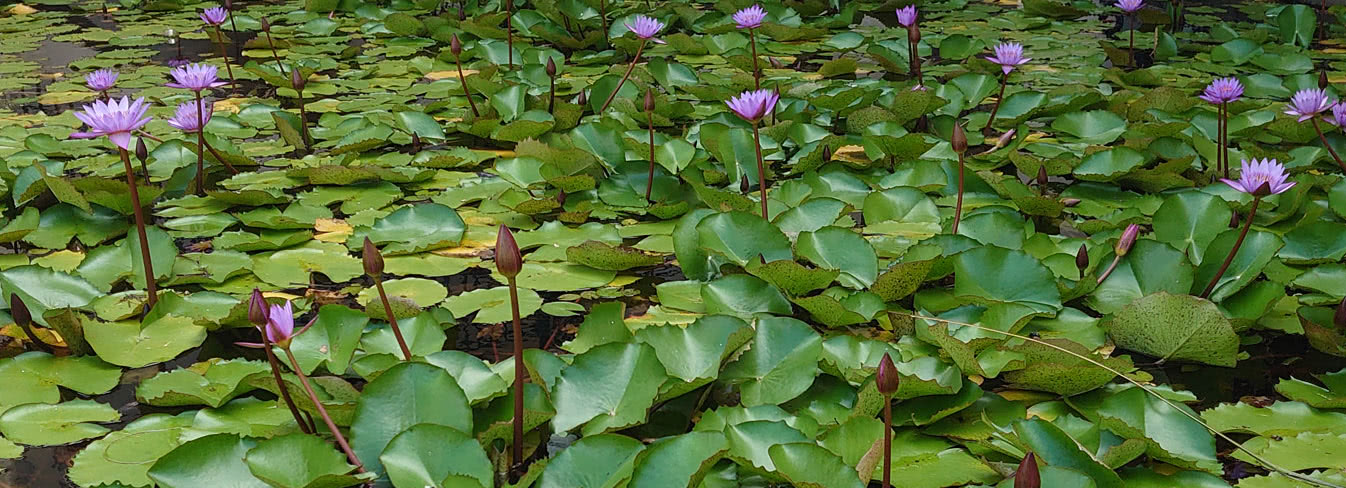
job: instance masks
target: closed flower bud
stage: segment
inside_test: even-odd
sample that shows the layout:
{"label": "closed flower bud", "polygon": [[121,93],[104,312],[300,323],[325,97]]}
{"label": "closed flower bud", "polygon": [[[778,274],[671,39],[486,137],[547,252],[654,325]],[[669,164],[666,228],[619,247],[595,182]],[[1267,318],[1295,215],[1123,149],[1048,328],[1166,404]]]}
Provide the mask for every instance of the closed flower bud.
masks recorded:
{"label": "closed flower bud", "polygon": [[497,269],[504,276],[511,279],[518,275],[521,270],[522,264],[522,256],[517,244],[510,230],[503,224],[499,226],[495,251],[495,258]]}
{"label": "closed flower bud", "polygon": [[451,37],[450,48],[451,53],[456,56],[460,55],[462,51],[462,44],[455,32]]}
{"label": "closed flower bud", "polygon": [[750,184],[746,174],[741,176],[740,183],[740,192],[746,194],[750,189]]}
{"label": "closed flower bud", "polygon": [[1086,244],[1082,244],[1077,253],[1075,263],[1079,272],[1082,278],[1086,269],[1089,265],[1090,261]]}
{"label": "closed flower bud", "polygon": [[1329,80],[1326,71],[1319,71],[1318,86],[1321,89],[1325,89],[1330,85]]}
{"label": "closed flower bud", "polygon": [[142,163],[146,163],[148,158],[149,152],[143,138],[137,138],[137,144],[135,150],[135,154],[138,160]]}
{"label": "closed flower bud", "polygon": [[549,77],[555,77],[557,73],[557,67],[553,59],[549,57],[545,68],[546,72]]}
{"label": "closed flower bud", "polygon": [[232,11],[232,0],[224,0],[223,4],[224,4],[225,9],[229,11]]}
{"label": "closed flower bud", "polygon": [[1133,246],[1139,234],[1139,226],[1136,224],[1130,224],[1124,231],[1115,246],[1114,250],[1117,256],[1125,256]]}
{"label": "closed flower bud", "polygon": [[297,67],[291,67],[291,79],[293,88],[298,92],[302,92],[306,84],[306,77],[302,75]]}
{"label": "closed flower bud", "polygon": [[830,148],[830,145],[824,144],[822,152],[822,159],[825,163],[832,160],[832,152]]}
{"label": "closed flower bud", "polygon": [[377,279],[381,278],[384,270],[384,260],[379,250],[367,236],[363,243],[362,260],[363,258],[363,266],[365,274],[373,278]]}
{"label": "closed flower bud", "polygon": [[1081,203],[1081,200],[1077,198],[1067,198],[1062,200],[1062,204],[1066,207],[1074,207]]}
{"label": "closed flower bud", "polygon": [[767,57],[769,64],[775,69],[782,69],[784,66],[782,62],[778,59],[774,57]]}
{"label": "closed flower bud", "polygon": [[876,380],[877,389],[883,396],[891,396],[896,393],[899,387],[899,374],[889,354],[885,353],[879,364]]}
{"label": "closed flower bud", "polygon": [[23,301],[15,294],[11,293],[10,300],[10,312],[15,323],[21,327],[27,327],[32,323],[31,313]]}
{"label": "closed flower bud", "polygon": [[563,190],[558,190],[556,197],[557,204],[561,206],[564,206],[567,197],[567,193]]}
{"label": "closed flower bud", "polygon": [[1344,298],[1337,308],[1334,315],[1334,325],[1339,329],[1346,330],[1346,298]]}
{"label": "closed flower bud", "polygon": [[1013,139],[1018,129],[1011,129],[1003,134],[998,139],[996,147],[1004,147],[1008,145]]}
{"label": "closed flower bud", "polygon": [[268,317],[267,304],[259,289],[254,288],[250,296],[248,312],[248,318],[250,322],[260,327],[267,323]]}
{"label": "closed flower bud", "polygon": [[644,98],[644,103],[643,107],[646,112],[653,112],[655,108],[655,101],[654,94],[652,89],[647,89]]}
{"label": "closed flower bud", "polygon": [[1040,188],[1042,188],[1046,186],[1048,182],[1048,175],[1046,171],[1045,166],[1040,166],[1037,176],[1037,183]]}
{"label": "closed flower bud", "polygon": [[269,22],[265,16],[260,19],[260,29],[265,32],[270,32],[270,26]]}
{"label": "closed flower bud", "polygon": [[581,91],[577,97],[576,102],[577,104],[582,106],[586,104],[588,100],[586,91]]}
{"label": "closed flower bud", "polygon": [[1015,474],[1013,488],[1041,488],[1041,482],[1039,470],[1034,453],[1029,452],[1025,457],[1016,470]]}
{"label": "closed flower bud", "polygon": [[952,131],[951,142],[952,148],[957,154],[962,154],[968,149],[968,142],[964,131],[960,124],[956,123],[955,124]]}
{"label": "closed flower bud", "polygon": [[1229,228],[1239,228],[1239,216],[1237,212],[1231,212],[1231,217],[1229,223]]}
{"label": "closed flower bud", "polygon": [[414,132],[411,135],[411,142],[414,147],[418,149],[422,142],[418,134]]}

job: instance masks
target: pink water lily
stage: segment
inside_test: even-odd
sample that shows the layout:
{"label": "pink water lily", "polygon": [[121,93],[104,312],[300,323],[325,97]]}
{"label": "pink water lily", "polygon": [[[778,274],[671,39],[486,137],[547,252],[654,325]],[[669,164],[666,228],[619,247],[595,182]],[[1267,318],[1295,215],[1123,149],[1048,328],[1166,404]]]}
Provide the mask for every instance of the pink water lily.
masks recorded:
{"label": "pink water lily", "polygon": [[1143,0],[1119,0],[1113,5],[1128,14],[1133,13],[1143,7]]}
{"label": "pink water lily", "polygon": [[1331,107],[1331,116],[1327,118],[1328,122],[1336,126],[1346,128],[1346,102],[1338,102]]}
{"label": "pink water lily", "polygon": [[634,23],[623,23],[627,28],[639,38],[662,44],[666,42],[654,37],[665,27],[665,24],[651,17],[641,15],[637,15],[634,20]]}
{"label": "pink water lily", "polygon": [[896,9],[896,14],[899,24],[905,27],[910,27],[916,23],[918,16],[918,11],[914,5],[910,5],[905,7]]}
{"label": "pink water lily", "polygon": [[1324,89],[1309,88],[1297,91],[1292,98],[1289,105],[1289,109],[1284,112],[1285,114],[1298,117],[1298,121],[1301,122],[1308,120],[1328,109],[1332,106],[1332,102]]}
{"label": "pink water lily", "polygon": [[292,304],[288,299],[283,305],[270,305],[267,317],[267,322],[265,326],[265,332],[269,341],[273,343],[281,343],[288,340],[295,335],[294,330],[294,320]]}
{"label": "pink water lily", "polygon": [[735,22],[738,28],[745,29],[753,29],[761,26],[767,14],[765,10],[759,5],[752,5],[752,6],[742,9],[733,14],[732,18]]}
{"label": "pink water lily", "polygon": [[763,89],[746,91],[726,102],[730,109],[740,117],[747,121],[754,123],[758,122],[774,108],[779,96],[772,90]]}
{"label": "pink water lily", "polygon": [[1295,186],[1296,182],[1287,181],[1288,175],[1284,167],[1275,159],[1255,159],[1251,161],[1243,160],[1239,180],[1233,180],[1224,178],[1220,180],[1231,187],[1245,193],[1256,196],[1263,196],[1282,193]]}
{"label": "pink water lily", "polygon": [[120,148],[130,150],[129,146],[132,132],[142,127],[152,119],[145,115],[149,107],[144,98],[138,98],[132,101],[127,97],[123,97],[119,100],[98,100],[84,106],[83,112],[74,112],[77,118],[89,126],[89,132],[76,132],[69,135],[74,138],[93,138],[105,136]]}
{"label": "pink water lily", "polygon": [[994,47],[994,55],[987,58],[991,62],[1002,65],[1003,74],[1008,74],[1015,68],[1028,62],[1032,58],[1025,58],[1022,44],[1015,42],[1005,42]]}

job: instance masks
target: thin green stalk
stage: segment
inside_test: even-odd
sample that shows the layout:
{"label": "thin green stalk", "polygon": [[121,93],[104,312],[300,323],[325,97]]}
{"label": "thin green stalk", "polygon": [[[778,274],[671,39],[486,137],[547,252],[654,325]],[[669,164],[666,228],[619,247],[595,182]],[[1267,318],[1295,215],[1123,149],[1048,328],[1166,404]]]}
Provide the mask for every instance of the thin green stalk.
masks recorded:
{"label": "thin green stalk", "polygon": [[898,311],[893,313],[923,320],[959,325],[1023,340],[1048,347],[1076,358],[1107,371],[1140,388],[1148,394],[1163,402],[1176,411],[1196,422],[1213,434],[1246,454],[1262,467],[1299,481],[1323,488],[1346,488],[1329,482],[1315,479],[1276,465],[1257,453],[1250,450],[1225,434],[1211,427],[1199,416],[1181,408],[1180,405],[1158,393],[1154,389],[1135,380],[1097,360],[1062,347],[1036,338],[969,323]]}
{"label": "thin green stalk", "polygon": [[1220,279],[1232,262],[1251,227],[1257,209],[1261,200],[1261,196],[1255,196],[1246,222],[1237,239],[1226,258],[1209,283],[1200,296],[1202,298],[1208,298]]}

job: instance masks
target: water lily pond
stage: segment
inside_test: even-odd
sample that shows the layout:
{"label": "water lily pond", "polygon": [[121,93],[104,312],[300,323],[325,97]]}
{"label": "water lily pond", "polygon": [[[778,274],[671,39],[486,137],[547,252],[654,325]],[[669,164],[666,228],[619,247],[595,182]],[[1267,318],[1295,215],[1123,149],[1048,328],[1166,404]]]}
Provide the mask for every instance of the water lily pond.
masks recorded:
{"label": "water lily pond", "polygon": [[1344,488],[1346,479],[1346,100],[1346,7],[1318,1],[1072,0],[393,0],[37,1],[0,6],[0,488],[679,487]]}

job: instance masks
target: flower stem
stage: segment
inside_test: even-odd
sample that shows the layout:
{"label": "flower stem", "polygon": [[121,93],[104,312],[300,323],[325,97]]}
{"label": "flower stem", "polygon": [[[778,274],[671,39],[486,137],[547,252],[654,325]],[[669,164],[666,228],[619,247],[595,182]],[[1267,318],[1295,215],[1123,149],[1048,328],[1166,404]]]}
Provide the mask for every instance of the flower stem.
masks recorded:
{"label": "flower stem", "polygon": [[1208,298],[1212,292],[1216,285],[1231,263],[1244,240],[1251,226],[1261,199],[1261,196],[1255,196],[1244,226],[1228,255],[1209,283],[1200,296],[1202,298]]}
{"label": "flower stem", "polygon": [[1134,48],[1135,26],[1129,31],[1129,45],[1128,47],[1130,65],[1134,68],[1138,66],[1137,61],[1134,56]]}
{"label": "flower stem", "polygon": [[204,128],[204,117],[203,113],[204,108],[199,90],[195,92],[197,128],[198,141],[197,156],[198,154],[196,181],[196,194],[199,196],[204,196],[204,155],[205,151]]}
{"label": "flower stem", "polygon": [[273,351],[269,339],[264,330],[261,335],[264,350],[271,368],[273,378],[276,383],[280,396],[286,404],[299,427],[304,434],[313,434],[316,430],[315,426],[309,424],[301,415],[290,394],[288,389],[282,379],[281,374],[280,364]]}
{"label": "flower stem", "polygon": [[388,299],[383,284],[383,279],[377,275],[374,279],[376,286],[378,292],[388,320],[395,337],[402,352],[404,360],[409,361],[413,358],[406,343]]}
{"label": "flower stem", "polygon": [[1117,254],[1114,259],[1106,269],[1101,273],[1096,282],[1096,284],[1101,284],[1114,270],[1119,263],[1122,256]]}
{"label": "flower stem", "polygon": [[[480,117],[480,114],[475,104],[468,86],[465,81],[465,77],[463,73],[460,57],[458,54],[454,54],[455,60],[457,66],[458,76],[464,92],[474,117]],[[553,98],[554,96],[554,87],[553,89]],[[554,79],[553,81],[553,88],[554,86]]]}
{"label": "flower stem", "polygon": [[548,113],[553,115],[554,109],[554,104],[556,91],[555,88],[555,76],[550,76],[550,84],[548,106]]}
{"label": "flower stem", "polygon": [[233,174],[237,174],[240,172],[212,146],[211,146],[209,142],[203,140],[204,146],[220,163],[224,164],[229,171]]}
{"label": "flower stem", "polygon": [[1229,171],[1226,133],[1227,117],[1227,103],[1221,103],[1218,110],[1217,131],[1218,148],[1219,152],[1217,155],[1217,164],[1218,170],[1222,172],[1225,178],[1229,178]]}
{"label": "flower stem", "polygon": [[764,164],[761,148],[759,128],[757,122],[753,122],[753,127],[759,182],[759,197],[762,217],[769,222],[766,193],[767,183],[765,179]]}
{"label": "flower stem", "polygon": [[504,0],[504,4],[506,12],[505,22],[507,30],[507,63],[508,67],[513,68],[512,29],[512,0]]}
{"label": "flower stem", "polygon": [[607,22],[606,13],[606,0],[599,0],[600,16],[603,32],[604,39],[605,43],[609,43],[609,30]]}
{"label": "flower stem", "polygon": [[1316,117],[1311,119],[1313,127],[1327,150],[1336,163],[1346,172],[1346,165],[1338,155],[1327,140],[1324,134],[1321,130],[1318,121]]}
{"label": "flower stem", "polygon": [[601,107],[598,111],[599,115],[606,110],[615,97],[629,77],[634,67],[638,62],[645,46],[648,41],[642,38],[635,55],[618,84],[609,95]]}
{"label": "flower stem", "polygon": [[514,277],[508,277],[508,284],[510,295],[513,324],[514,371],[515,375],[513,388],[514,392],[513,415],[513,437],[512,450],[514,473],[523,473],[523,446],[524,384],[526,367],[524,363],[520,313],[516,281]]}
{"label": "flower stem", "polygon": [[284,65],[281,61],[279,57],[272,38],[269,31],[264,31],[271,51],[273,54],[273,59],[277,62],[278,68],[282,77],[286,76]]}
{"label": "flower stem", "polygon": [[365,472],[363,465],[355,454],[342,434],[311,387],[307,377],[300,368],[296,358],[288,348],[283,348],[296,375],[300,380],[301,384],[339,446],[343,450],[351,464],[355,465],[358,472]]}
{"label": "flower stem", "polygon": [[[232,73],[232,69],[226,49],[223,42],[219,43],[221,55],[226,65],[227,72],[230,78],[230,91],[236,88],[234,75]],[[215,28],[217,35],[222,41],[222,33],[220,28],[217,24]]]}
{"label": "flower stem", "polygon": [[957,234],[962,211],[964,188],[964,157],[961,151],[958,155],[959,159],[957,173],[957,196],[954,220],[952,227],[952,233]]}
{"label": "flower stem", "polygon": [[750,41],[752,49],[753,73],[755,84],[755,89],[760,89],[761,87],[760,82],[761,72],[758,66],[758,57],[755,39],[755,29],[749,29],[750,35]]}
{"label": "flower stem", "polygon": [[654,137],[655,133],[653,123],[652,112],[647,112],[647,117],[649,137],[649,164],[647,188],[645,194],[645,198],[648,202],[652,202],[651,195],[653,183],[655,164],[655,152]]}
{"label": "flower stem", "polygon": [[892,399],[885,396],[883,410],[884,424],[883,461],[882,488],[890,488],[891,462],[892,419],[891,405]]}
{"label": "flower stem", "polygon": [[1004,93],[1006,88],[1008,73],[1004,73],[1002,77],[998,96],[987,122],[986,127],[989,128],[993,125],[995,117],[1004,98]]}
{"label": "flower stem", "polygon": [[126,149],[119,148],[119,152],[124,165],[133,212],[140,244],[142,260],[146,279],[146,289],[148,296],[146,306],[146,312],[157,304],[157,289],[146,230],[145,216],[142,209],[133,169]]}
{"label": "flower stem", "polygon": [[301,90],[296,90],[298,101],[298,106],[300,113],[300,126],[302,133],[302,139],[305,146],[305,151],[307,152],[312,143],[307,126],[307,120],[304,97]]}

